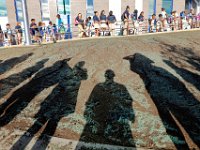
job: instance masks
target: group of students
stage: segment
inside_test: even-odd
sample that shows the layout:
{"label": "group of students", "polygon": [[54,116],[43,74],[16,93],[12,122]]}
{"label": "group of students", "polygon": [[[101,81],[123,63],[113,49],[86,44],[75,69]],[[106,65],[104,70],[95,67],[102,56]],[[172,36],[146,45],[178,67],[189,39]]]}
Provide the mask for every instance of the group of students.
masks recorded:
{"label": "group of students", "polygon": [[[83,17],[81,13],[79,13],[75,19],[75,26],[77,26],[79,30],[79,37],[83,37],[96,36],[100,36],[100,34],[104,35],[108,33],[111,35],[115,35],[115,24],[117,20],[116,19],[115,15],[113,15],[113,11],[110,11],[108,16],[107,17],[104,10],[102,10],[100,14],[100,16],[98,11],[95,11],[94,14],[93,18],[89,16],[84,22]],[[109,32],[107,32],[107,29],[109,29]]]}
{"label": "group of students", "polygon": [[200,13],[197,15],[195,15],[193,10],[191,9],[189,12],[183,11],[179,14],[178,15],[177,11],[172,11],[170,15],[167,14],[164,8],[163,9],[162,7],[161,12],[158,16],[158,18],[157,19],[155,14],[151,15],[153,16],[149,19],[149,32],[157,32],[170,31],[183,30],[195,28],[199,28],[200,26]]}
{"label": "group of students", "polygon": [[[119,34],[122,35],[137,34],[145,32],[151,33],[153,32],[157,32],[172,31],[189,29],[194,28],[199,28],[200,26],[200,11],[198,15],[194,15],[194,10],[191,9],[189,12],[183,11],[179,14],[178,15],[177,11],[172,11],[171,14],[167,14],[165,8],[161,8],[161,12],[158,16],[158,18],[154,13],[149,19],[145,19],[144,15],[144,11],[138,13],[138,10],[134,10],[132,14],[130,11],[130,7],[128,5],[125,10],[121,16],[121,22],[124,24],[120,26],[120,30]],[[110,11],[108,16],[105,15],[105,11],[103,9],[99,15],[98,11],[95,11],[93,17],[89,17],[84,21],[81,13],[79,13],[75,19],[75,26],[78,26],[79,32],[79,37],[98,36],[103,35],[101,36],[110,35],[116,35],[116,27],[117,29],[116,22],[117,22],[116,18],[113,14],[113,11]]]}
{"label": "group of students", "polygon": [[[78,35],[81,39],[83,37],[114,36],[119,34],[122,35],[137,34],[145,32],[152,33],[157,32],[172,31],[189,29],[194,28],[200,28],[200,11],[197,16],[192,9],[188,12],[183,10],[179,15],[176,11],[172,11],[171,14],[167,14],[165,8],[161,8],[161,12],[157,17],[154,13],[147,21],[144,16],[144,10],[139,14],[137,10],[134,10],[132,14],[130,11],[130,7],[128,5],[125,10],[121,16],[121,21],[118,23],[116,17],[111,10],[107,16],[106,13],[103,9],[100,13],[97,11],[94,12],[94,16],[90,16],[85,20],[80,12],[75,19],[75,26],[78,27]],[[44,22],[39,22],[37,25],[35,19],[31,19],[30,28],[30,34],[32,39],[32,43],[40,43],[44,41],[48,42],[50,41],[65,40],[66,34],[68,27],[65,26],[62,19],[58,13],[56,23],[52,23],[52,21],[49,21],[49,24],[46,26]],[[10,24],[6,24],[6,30],[3,32],[0,25],[0,46],[9,45],[21,45],[23,37],[23,30],[20,22],[18,22],[13,30]],[[117,28],[119,32],[117,34]],[[119,24],[120,26],[116,25]],[[120,24],[123,23],[123,25]]]}
{"label": "group of students", "polygon": [[65,39],[66,27],[65,27],[63,22],[59,14],[57,16],[57,24],[51,22],[50,20],[48,26],[44,25],[46,24],[42,22],[39,22],[37,26],[35,19],[31,19],[30,30],[30,32],[33,44],[34,42],[39,43],[39,44],[45,40],[47,42],[52,41],[56,42],[58,40],[63,40]]}
{"label": "group of students", "polygon": [[5,40],[6,42],[7,40],[6,45],[10,46],[13,45],[21,45],[22,43],[23,34],[23,30],[21,26],[21,23],[19,22],[18,21],[14,29],[12,29],[10,24],[8,22],[6,25],[6,29],[7,30],[3,31],[0,24],[0,47],[4,46],[5,44]]}

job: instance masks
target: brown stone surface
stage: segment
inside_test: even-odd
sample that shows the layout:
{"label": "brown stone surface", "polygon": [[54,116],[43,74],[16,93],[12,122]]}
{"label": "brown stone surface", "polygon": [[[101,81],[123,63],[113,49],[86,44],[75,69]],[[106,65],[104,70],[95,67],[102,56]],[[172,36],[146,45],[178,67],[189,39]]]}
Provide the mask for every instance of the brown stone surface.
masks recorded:
{"label": "brown stone surface", "polygon": [[[136,36],[75,40],[38,46],[5,48],[0,49],[0,88],[0,149],[6,150],[11,148],[15,144],[14,148],[26,145],[27,150],[33,148],[61,149],[74,149],[80,146],[83,149],[95,149],[101,149],[105,148],[110,149],[134,149],[134,147],[146,149],[181,149],[194,148],[198,149],[199,144],[200,102],[200,55],[199,46],[200,30],[161,34],[152,34],[140,36]],[[105,71],[109,69],[112,70],[107,72],[105,81]],[[113,75],[112,71],[116,74],[113,82]],[[41,137],[41,133],[48,136]],[[42,138],[37,141],[37,137]]]}

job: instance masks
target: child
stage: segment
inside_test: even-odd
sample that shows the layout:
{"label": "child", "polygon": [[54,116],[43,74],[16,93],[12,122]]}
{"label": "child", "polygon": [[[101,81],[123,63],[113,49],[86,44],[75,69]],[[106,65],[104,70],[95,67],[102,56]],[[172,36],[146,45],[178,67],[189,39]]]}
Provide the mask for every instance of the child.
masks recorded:
{"label": "child", "polygon": [[11,27],[9,23],[7,24],[6,25],[5,37],[8,41],[8,46],[11,46],[13,41],[13,35]]}
{"label": "child", "polygon": [[154,15],[153,13],[150,25],[150,32],[156,32],[156,28],[157,22],[155,13]]}
{"label": "child", "polygon": [[46,42],[52,41],[51,40],[53,37],[53,29],[52,31],[53,27],[53,23],[50,21],[49,20],[49,25],[47,26],[46,33],[47,33]]}
{"label": "child", "polygon": [[43,24],[44,23],[40,22],[39,21],[38,26],[36,30],[36,35],[37,41],[40,45],[43,40],[44,33],[43,30]]}
{"label": "child", "polygon": [[35,22],[35,19],[31,19],[30,30],[30,32],[33,42],[36,40],[35,35],[36,30],[35,29],[37,26]]}
{"label": "child", "polygon": [[46,26],[44,22],[42,24],[43,36],[43,40],[46,40],[47,32]]}
{"label": "child", "polygon": [[86,20],[86,32],[87,30],[86,34],[87,36],[91,36],[91,32],[92,22],[91,17],[88,17]]}
{"label": "child", "polygon": [[52,29],[53,41],[55,44],[58,39],[58,35],[57,28],[56,24],[53,24]]}
{"label": "child", "polygon": [[59,27],[59,31],[61,39],[62,40],[66,39],[65,38],[65,33],[66,29],[63,24],[62,22]]}
{"label": "child", "polygon": [[18,21],[16,27],[15,25],[15,29],[17,36],[17,44],[20,45],[22,44],[22,40],[23,30],[22,29],[20,21],[19,23]]}

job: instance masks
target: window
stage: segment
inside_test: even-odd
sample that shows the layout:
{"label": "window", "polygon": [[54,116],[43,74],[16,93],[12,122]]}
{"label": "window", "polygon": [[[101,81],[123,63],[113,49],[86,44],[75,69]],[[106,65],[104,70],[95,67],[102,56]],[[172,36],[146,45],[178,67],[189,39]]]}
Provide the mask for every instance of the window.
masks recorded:
{"label": "window", "polygon": [[22,5],[22,1],[20,0],[15,0],[15,4],[16,18],[17,22],[22,22],[23,20],[23,14]]}
{"label": "window", "polygon": [[[71,11],[70,6],[70,0],[57,0],[57,9],[58,15],[59,13],[65,25],[66,24],[70,24],[70,19],[71,21],[70,15]],[[65,6],[64,4],[65,2]]]}
{"label": "window", "polygon": [[171,14],[171,13],[173,9],[173,0],[163,0],[162,5],[163,9],[164,7],[165,9],[167,13],[167,14]]}
{"label": "window", "polygon": [[148,15],[150,19],[152,15],[155,14],[156,14],[156,0],[149,0],[149,8]]}
{"label": "window", "polygon": [[41,6],[42,22],[43,21],[49,21],[50,19],[49,3],[49,0],[40,0]]}
{"label": "window", "polygon": [[[66,14],[69,15],[70,13],[70,0],[57,0],[57,6],[58,14],[60,14],[60,15],[64,14],[64,8],[66,10]],[[64,7],[64,3],[65,1],[65,5]]]}
{"label": "window", "polygon": [[0,17],[7,17],[7,11],[6,4],[6,0],[0,0]]}
{"label": "window", "polygon": [[94,4],[93,0],[87,0],[86,3],[86,16],[88,17],[89,16],[93,16],[94,14]]}
{"label": "window", "polygon": [[7,10],[6,4],[6,0],[0,0],[0,23],[2,30],[5,30],[6,26],[6,23],[8,23]]}

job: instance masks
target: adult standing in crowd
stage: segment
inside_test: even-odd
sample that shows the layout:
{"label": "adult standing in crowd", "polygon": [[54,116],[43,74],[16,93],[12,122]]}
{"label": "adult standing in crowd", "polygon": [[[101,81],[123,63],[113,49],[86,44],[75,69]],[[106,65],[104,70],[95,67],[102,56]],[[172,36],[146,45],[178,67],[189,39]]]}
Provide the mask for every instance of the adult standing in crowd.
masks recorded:
{"label": "adult standing in crowd", "polygon": [[94,13],[93,20],[95,31],[95,36],[99,36],[100,34],[100,29],[99,31],[100,26],[100,22],[99,15],[98,11],[95,11]]}
{"label": "adult standing in crowd", "polygon": [[60,14],[57,14],[56,18],[57,16],[56,24],[58,28],[59,26],[60,28],[61,24],[63,24],[63,20],[61,18]]}
{"label": "adult standing in crowd", "polygon": [[21,26],[21,23],[19,22],[17,22],[17,26],[16,24],[15,28],[17,40],[17,44],[20,45],[22,44],[22,40],[23,30]]}
{"label": "adult standing in crowd", "polygon": [[124,28],[123,35],[128,35],[129,29],[129,21],[130,11],[130,7],[128,6],[127,5],[126,9],[122,15],[122,17],[121,18],[124,23]]}
{"label": "adult standing in crowd", "polygon": [[116,19],[115,15],[113,15],[113,11],[111,11],[110,10],[109,15],[107,18],[109,27],[109,29],[111,36],[114,36],[115,35],[115,31],[116,25],[115,27]]}
{"label": "adult standing in crowd", "polygon": [[101,30],[103,33],[103,37],[104,35],[104,34],[107,28],[107,18],[105,14],[105,12],[106,11],[102,10],[100,16],[100,24]]}

